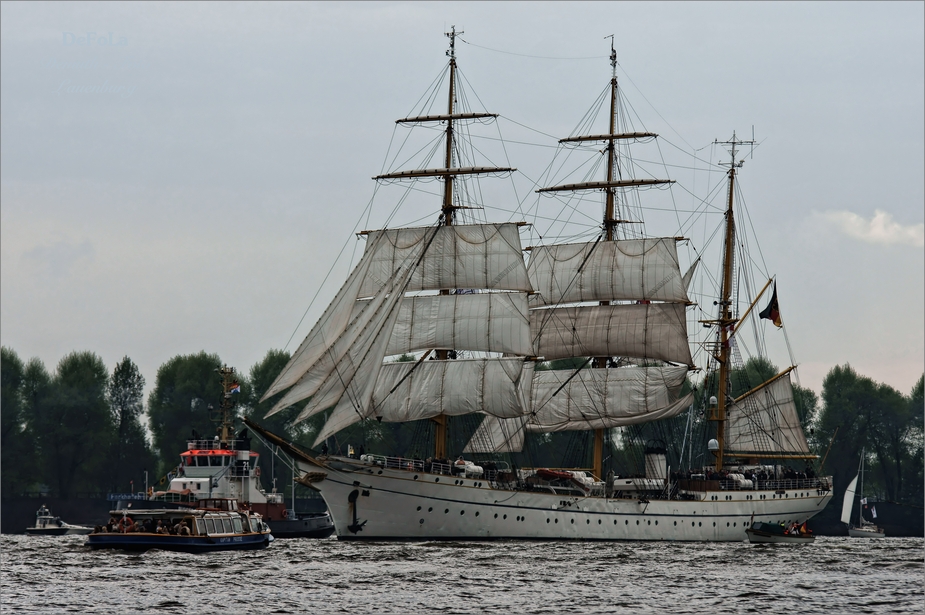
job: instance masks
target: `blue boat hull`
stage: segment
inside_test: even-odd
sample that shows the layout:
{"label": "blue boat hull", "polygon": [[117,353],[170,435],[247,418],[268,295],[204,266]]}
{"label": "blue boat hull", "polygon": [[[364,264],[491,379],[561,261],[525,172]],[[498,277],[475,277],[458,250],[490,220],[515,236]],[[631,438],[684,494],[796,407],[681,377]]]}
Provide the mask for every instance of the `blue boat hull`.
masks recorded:
{"label": "blue boat hull", "polygon": [[206,536],[186,536],[147,534],[102,533],[89,535],[86,545],[94,549],[118,549],[132,551],[144,551],[155,549],[193,553],[201,553],[215,551],[254,550],[266,548],[273,539],[272,534],[252,534],[210,537]]}

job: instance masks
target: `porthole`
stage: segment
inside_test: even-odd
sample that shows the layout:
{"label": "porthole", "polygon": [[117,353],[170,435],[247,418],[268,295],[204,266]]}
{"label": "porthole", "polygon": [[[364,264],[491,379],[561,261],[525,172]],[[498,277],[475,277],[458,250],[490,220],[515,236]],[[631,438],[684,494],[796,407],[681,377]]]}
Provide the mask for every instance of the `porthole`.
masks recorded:
{"label": "porthole", "polygon": [[628,520],[625,520],[625,525],[628,525]]}
{"label": "porthole", "polygon": [[420,524],[423,524],[424,523],[424,519],[422,517],[419,521]]}
{"label": "porthole", "polygon": [[460,515],[464,515],[465,510],[464,512],[464,510],[460,510]]}
{"label": "porthole", "polygon": [[438,482],[436,483],[440,482],[440,478],[438,476],[436,479],[435,477],[435,482]]}
{"label": "porthole", "polygon": [[380,475],[384,472],[381,470],[379,470],[378,473]]}
{"label": "porthole", "polygon": [[550,520],[548,517],[546,520],[547,524],[551,523],[550,522]]}
{"label": "porthole", "polygon": [[677,526],[677,521],[675,521],[673,522],[674,526]]}
{"label": "porthole", "polygon": [[554,523],[558,524],[558,520],[557,517],[554,521]]}
{"label": "porthole", "polygon": [[647,525],[651,525],[651,521],[649,520],[647,520]]}
{"label": "porthole", "polygon": [[505,513],[503,516],[503,520],[504,518],[506,521],[507,516]]}
{"label": "porthole", "polygon": [[602,524],[602,520],[598,519],[598,524],[600,525]]}
{"label": "porthole", "polygon": [[415,480],[417,480],[419,477],[416,473],[413,478]]}
{"label": "porthole", "polygon": [[698,522],[698,527],[702,527],[702,522]]}
{"label": "porthole", "polygon": [[655,523],[656,527],[658,524],[658,520],[656,520]]}
{"label": "porthole", "polygon": [[432,506],[431,508],[430,506],[428,509],[428,512],[432,512],[433,510]]}
{"label": "porthole", "polygon": [[716,522],[713,522],[713,527],[716,527]]}
{"label": "porthole", "polygon": [[495,520],[496,519],[498,518],[498,514],[496,512],[494,515]]}
{"label": "porthole", "polygon": [[729,521],[728,523],[727,521],[727,527],[731,526],[730,525]]}
{"label": "porthole", "polygon": [[571,519],[570,522],[572,524],[574,524],[574,519]]}
{"label": "porthole", "polygon": [[636,520],[636,525],[639,525],[640,521],[638,520]]}
{"label": "porthole", "polygon": [[481,514],[477,511],[475,514],[476,518],[477,517]]}
{"label": "porthole", "polygon": [[737,526],[736,522],[733,522],[733,527],[736,527]]}
{"label": "porthole", "polygon": [[590,519],[588,519],[587,521],[586,519],[586,524],[590,525]]}
{"label": "porthole", "polygon": [[448,514],[449,510],[448,508],[446,509],[445,510],[445,514]]}
{"label": "porthole", "polygon": [[423,508],[420,506],[419,506],[417,507],[417,511],[419,511]]}

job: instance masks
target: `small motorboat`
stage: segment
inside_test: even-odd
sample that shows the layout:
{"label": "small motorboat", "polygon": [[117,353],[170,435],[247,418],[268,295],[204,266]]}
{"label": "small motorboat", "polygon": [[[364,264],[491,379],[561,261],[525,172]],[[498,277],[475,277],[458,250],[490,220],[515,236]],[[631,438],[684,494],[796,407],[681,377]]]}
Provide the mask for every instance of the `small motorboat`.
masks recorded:
{"label": "small motorboat", "polygon": [[37,512],[36,517],[35,525],[31,527],[27,527],[25,531],[27,535],[46,535],[50,536],[71,535],[83,535],[90,534],[93,530],[93,528],[83,526],[73,525],[66,523],[56,516],[53,516],[49,509],[43,504]]}
{"label": "small motorboat", "polygon": [[759,522],[753,522],[750,527],[745,530],[750,543],[779,543],[802,544],[814,542],[815,536],[805,527],[805,523],[800,527],[793,523],[789,528],[782,525]]}
{"label": "small motorboat", "polygon": [[266,548],[274,539],[270,529],[259,514],[237,509],[235,500],[230,500],[230,507],[223,510],[202,508],[149,509],[130,511],[123,509],[111,511],[112,517],[108,524],[89,534],[86,545],[94,549],[120,549],[132,551],[146,551],[150,549],[159,549],[195,553],[232,550],[253,550]]}

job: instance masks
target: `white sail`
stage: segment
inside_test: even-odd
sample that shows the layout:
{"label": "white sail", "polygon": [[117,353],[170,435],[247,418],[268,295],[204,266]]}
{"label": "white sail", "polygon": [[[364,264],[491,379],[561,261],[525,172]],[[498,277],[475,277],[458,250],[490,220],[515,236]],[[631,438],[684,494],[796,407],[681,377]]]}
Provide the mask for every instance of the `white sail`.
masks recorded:
{"label": "white sail", "polygon": [[857,475],[849,484],[845,493],[844,496],[841,515],[841,521],[846,524],[850,524],[850,518],[853,507],[858,479]]}
{"label": "white sail", "polygon": [[528,268],[530,279],[538,294],[533,297],[537,306],[590,301],[634,300],[661,301],[688,303],[686,286],[680,272],[675,238],[654,238],[553,245],[537,247],[532,250]]}
{"label": "white sail", "polygon": [[353,313],[352,308],[358,296],[361,285],[367,277],[373,254],[377,252],[375,242],[370,240],[362,257],[332,301],[272,384],[263,395],[261,402],[291,386],[299,380],[311,366],[330,346],[348,326],[358,313]]}
{"label": "white sail", "polygon": [[436,295],[409,297],[404,299],[386,355],[391,355],[430,349],[449,349],[505,353],[510,355],[529,356],[533,354],[527,310],[527,293],[498,293]]}
{"label": "white sail", "polygon": [[525,439],[527,416],[510,419],[503,419],[490,415],[486,415],[462,451],[466,453],[476,453],[489,454],[515,452],[522,451]]}
{"label": "white sail", "polygon": [[[513,223],[499,224],[457,225],[440,227],[408,285],[407,291],[437,290],[457,288],[532,291],[523,258],[518,225]],[[380,230],[369,232],[371,239],[377,246],[371,267],[359,293],[359,297],[374,296],[395,271],[430,240],[431,227]]]}
{"label": "white sail", "polygon": [[504,418],[522,416],[529,411],[528,394],[534,366],[532,362],[525,363],[522,358],[488,358],[460,360],[387,363],[383,365],[376,386],[369,415],[387,422],[404,422],[434,417],[442,414],[454,416],[473,413],[482,413]]}
{"label": "white sail", "polygon": [[773,380],[736,400],[727,410],[726,435],[726,450],[742,452],[790,452],[809,453],[809,448],[796,409],[788,371]]}
{"label": "white sail", "polygon": [[536,354],[548,360],[567,357],[596,356],[623,356],[644,359],[656,359],[689,365],[693,363],[688,342],[685,309],[684,304],[661,303],[657,304],[585,306],[531,310],[530,316]]}
{"label": "white sail", "polygon": [[534,414],[526,427],[529,431],[546,433],[551,431],[596,429],[635,424],[671,417],[689,407],[692,399],[689,395],[678,401],[678,396],[687,374],[687,367],[668,366],[664,367],[634,367],[611,369],[580,369],[577,374],[570,370],[546,370],[534,372],[533,393]]}

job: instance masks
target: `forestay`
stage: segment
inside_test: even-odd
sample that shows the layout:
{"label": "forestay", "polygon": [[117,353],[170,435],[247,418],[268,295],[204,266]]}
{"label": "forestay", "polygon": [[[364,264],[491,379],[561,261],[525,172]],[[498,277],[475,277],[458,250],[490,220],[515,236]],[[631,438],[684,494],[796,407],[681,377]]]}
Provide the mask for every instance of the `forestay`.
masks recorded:
{"label": "forestay", "polygon": [[688,303],[686,284],[681,276],[675,238],[655,238],[552,245],[533,248],[529,262],[528,273],[537,293],[532,299],[536,305],[556,305],[564,303],[625,300]]}

